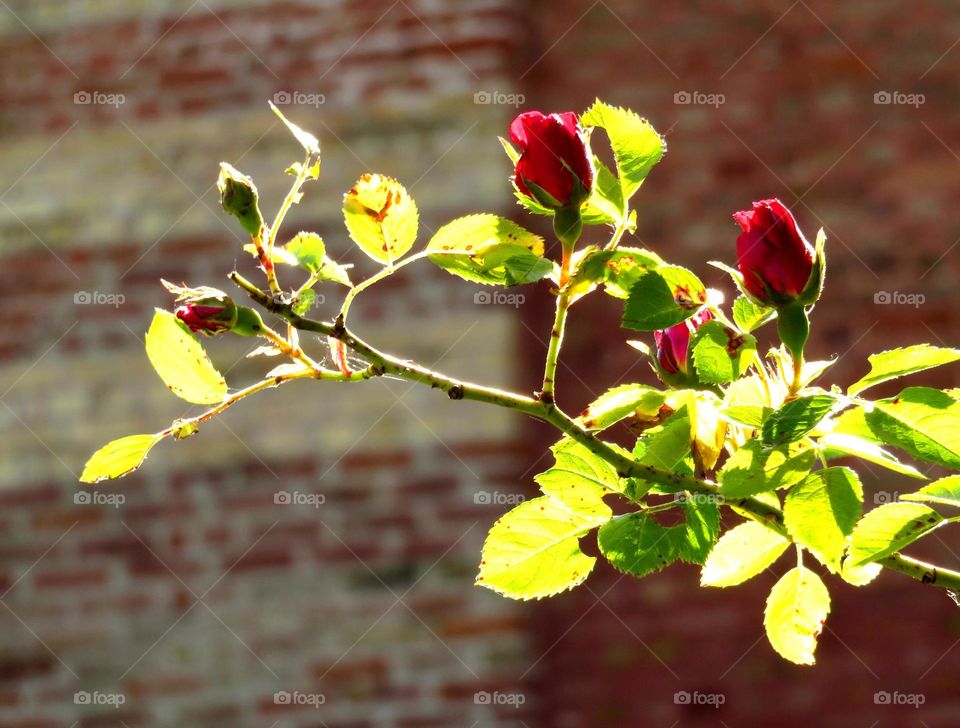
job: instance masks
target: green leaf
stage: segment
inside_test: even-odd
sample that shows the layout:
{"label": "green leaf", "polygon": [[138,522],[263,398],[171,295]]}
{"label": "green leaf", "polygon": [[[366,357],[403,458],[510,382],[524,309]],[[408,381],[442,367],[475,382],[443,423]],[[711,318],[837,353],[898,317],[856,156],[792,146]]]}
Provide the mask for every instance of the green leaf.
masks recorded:
{"label": "green leaf", "polygon": [[847,538],[851,533],[861,513],[863,498],[862,486],[855,473],[847,468],[831,467],[813,473],[791,488],[786,497],[784,505],[784,523],[793,540],[806,548],[834,573],[838,571],[846,548]]}
{"label": "green leaf", "polygon": [[588,127],[602,127],[606,132],[613,150],[624,199],[628,200],[640,185],[654,165],[661,159],[666,149],[664,140],[647,121],[631,111],[622,108],[609,106],[598,100],[581,117],[581,123]]}
{"label": "green leaf", "polygon": [[928,344],[919,344],[914,346],[886,351],[869,356],[870,372],[848,388],[848,394],[854,395],[877,384],[906,375],[960,360],[960,350],[933,346]]}
{"label": "green leaf", "polygon": [[823,435],[818,441],[819,446],[823,449],[824,457],[829,461],[839,457],[852,456],[880,465],[892,471],[918,479],[925,479],[925,476],[913,467],[902,462],[891,453],[885,450],[873,441],[852,435],[834,431]]}
{"label": "green leaf", "polygon": [[686,320],[696,313],[706,301],[706,291],[702,283],[691,271],[678,266],[667,265],[644,272],[631,287],[623,315],[623,326],[640,331],[650,331],[667,328]]}
{"label": "green leaf", "polygon": [[741,331],[748,333],[758,328],[773,318],[776,313],[775,309],[763,307],[753,302],[745,296],[741,295],[734,301],[733,308],[733,313],[734,321]]}
{"label": "green leaf", "polygon": [[748,334],[739,334],[718,321],[712,320],[703,324],[695,333],[690,344],[693,362],[700,382],[704,384],[725,384],[739,378],[750,365],[756,353],[756,339]]}
{"label": "green leaf", "polygon": [[649,250],[634,248],[618,248],[614,250],[597,249],[585,256],[572,277],[571,286],[602,283],[606,293],[614,297],[624,299],[628,297],[630,289],[645,272],[659,268],[665,263],[659,256]]}
{"label": "green leaf", "polygon": [[771,566],[789,546],[791,542],[772,529],[755,521],[747,521],[729,530],[721,536],[706,560],[701,575],[701,586],[725,587],[737,585],[746,581]]}
{"label": "green leaf", "polygon": [[325,259],[325,245],[320,236],[315,233],[301,231],[289,242],[284,246],[284,250],[293,256],[298,265],[310,273],[315,273],[322,269]]}
{"label": "green leaf", "polygon": [[543,258],[544,247],[542,238],[507,219],[496,215],[483,213],[458,218],[440,228],[427,245],[428,257],[435,264],[453,274],[475,283],[507,286],[528,283],[542,279],[552,272],[553,266],[551,262]]}
{"label": "green leaf", "polygon": [[94,483],[107,479],[119,478],[133,471],[139,467],[149,451],[161,438],[158,434],[145,434],[141,435],[132,435],[114,440],[96,451],[87,462],[80,477],[81,482],[88,483]]}
{"label": "green leaf", "polygon": [[666,393],[642,384],[626,384],[612,388],[603,394],[587,407],[585,411],[576,419],[584,429],[596,431],[603,430],[624,419],[636,415],[643,419],[652,419],[657,416],[666,399]]}
{"label": "green leaf", "polygon": [[960,507],[960,476],[955,475],[940,479],[922,488],[914,493],[902,495],[899,500],[910,501],[919,501],[945,505],[955,507]]}
{"label": "green leaf", "polygon": [[719,412],[720,416],[735,424],[756,429],[760,428],[766,418],[773,410],[767,407],[756,405],[736,405],[723,407]]}
{"label": "green leaf", "polygon": [[625,213],[625,207],[622,188],[618,179],[602,161],[595,157],[594,164],[596,172],[593,191],[582,211],[590,219],[599,218],[608,223],[615,223],[621,220]]}
{"label": "green leaf", "polygon": [[719,516],[716,504],[703,502],[683,502],[682,506],[685,516],[685,524],[665,527],[641,511],[615,517],[599,529],[598,542],[601,552],[616,570],[639,577],[662,569],[675,561],[702,564],[713,547],[719,531]]}
{"label": "green leaf", "polygon": [[589,450],[583,445],[569,438],[564,438],[551,448],[556,464],[548,470],[535,476],[534,479],[540,486],[545,495],[551,496],[582,513],[592,513],[609,512],[609,508],[602,502],[602,497],[607,494],[621,491],[620,478],[615,468]]}
{"label": "green leaf", "polygon": [[416,204],[401,184],[392,178],[377,174],[364,174],[344,197],[343,211],[346,226],[351,238],[365,253],[378,262],[390,265],[409,251],[417,237],[419,216]]}
{"label": "green leaf", "polygon": [[960,403],[946,392],[924,387],[912,387],[904,390],[898,397],[876,401],[872,411],[865,413],[866,423],[883,442],[900,448],[916,458],[954,469],[960,469]]}
{"label": "green leaf", "polygon": [[297,140],[309,154],[318,158],[320,154],[320,147],[318,138],[310,133],[305,131],[295,124],[287,119],[283,113],[271,102],[268,102],[271,108]]}
{"label": "green leaf", "polygon": [[304,316],[311,309],[315,302],[317,296],[316,292],[311,289],[308,289],[301,291],[293,303],[292,308],[295,313],[300,316]]}
{"label": "green leaf", "polygon": [[764,423],[762,430],[762,440],[768,444],[783,444],[799,440],[813,430],[832,410],[839,402],[835,396],[819,394],[799,398],[788,402],[769,416]]}
{"label": "green leaf", "polygon": [[946,522],[937,512],[927,506],[915,503],[902,503],[898,502],[879,506],[865,515],[853,530],[849,556],[852,567],[879,560],[904,548]]}
{"label": "green leaf", "polygon": [[634,458],[639,464],[652,466],[662,470],[673,471],[677,466],[690,452],[693,439],[692,428],[688,406],[684,405],[662,423],[645,431],[642,437],[638,439],[633,451]]}
{"label": "green leaf", "polygon": [[592,507],[584,514],[557,500],[545,496],[526,501],[507,513],[493,525],[484,544],[480,569],[476,583],[510,598],[526,600],[542,598],[570,589],[586,579],[596,560],[581,551],[578,539],[610,518],[611,512],[599,513]]}
{"label": "green leaf", "polygon": [[830,599],[828,591],[819,577],[809,569],[799,566],[787,572],[775,585],[768,596],[764,617],[764,625],[769,642],[776,652],[786,659],[797,664],[814,665],[817,641],[830,610]]}
{"label": "green leaf", "polygon": [[328,280],[349,287],[353,285],[349,277],[348,269],[353,266],[347,265],[342,265],[332,260],[328,257],[324,256],[324,261],[320,270],[317,274],[318,281],[323,281]]}
{"label": "green leaf", "polygon": [[731,498],[739,498],[793,485],[806,477],[815,462],[816,456],[815,449],[796,443],[774,446],[767,446],[757,439],[750,439],[725,462],[718,476],[724,496]]}
{"label": "green leaf", "polygon": [[195,404],[219,404],[227,394],[227,385],[223,377],[213,366],[197,339],[183,327],[172,313],[157,309],[145,338],[147,355],[157,373],[169,389],[180,398]]}

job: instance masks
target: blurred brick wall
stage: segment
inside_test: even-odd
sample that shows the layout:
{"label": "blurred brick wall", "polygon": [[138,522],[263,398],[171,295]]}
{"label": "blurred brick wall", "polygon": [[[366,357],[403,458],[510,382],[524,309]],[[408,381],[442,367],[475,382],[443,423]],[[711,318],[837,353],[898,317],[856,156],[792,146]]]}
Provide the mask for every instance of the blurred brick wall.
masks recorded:
{"label": "blurred brick wall", "polygon": [[[793,668],[775,657],[762,638],[762,605],[772,574],[734,591],[702,592],[692,567],[635,583],[600,564],[586,587],[548,602],[515,605],[471,586],[483,534],[505,505],[477,505],[474,494],[525,494],[550,433],[534,423],[398,383],[372,382],[354,389],[293,384],[241,406],[188,442],[161,444],[143,471],[96,493],[124,495],[122,506],[75,505],[76,476],[87,454],[110,437],[154,429],[185,411],[149,371],[140,340],[153,306],[167,304],[157,278],[213,282],[234,263],[253,274],[235,227],[219,212],[213,183],[220,158],[255,176],[268,209],[285,193],[283,167],[298,156],[297,147],[265,107],[266,98],[299,98],[284,111],[323,139],[325,168],[289,224],[317,229],[337,256],[370,271],[343,236],[338,198],[363,171],[374,168],[405,181],[420,205],[424,235],[456,214],[482,209],[515,212],[495,134],[502,133],[514,107],[473,104],[475,92],[523,93],[528,107],[583,109],[596,95],[641,111],[669,136],[670,152],[639,194],[639,243],[693,267],[710,283],[732,291],[704,260],[732,258],[735,229],[728,215],[762,196],[781,195],[811,236],[820,224],[828,229],[831,285],[816,312],[815,356],[841,356],[836,368],[844,382],[860,375],[866,351],[923,340],[956,342],[960,333],[954,305],[960,226],[951,214],[960,179],[956,80],[960,71],[960,10],[950,3],[702,2],[338,2],[8,0],[0,10],[0,298],[0,484],[0,726],[283,726],[390,727],[728,725],[952,724],[957,707],[953,682],[960,614],[945,596],[888,574],[867,591],[838,586],[816,669]],[[551,301],[533,290],[522,309],[473,305],[474,290],[424,266],[353,309],[358,329],[383,346],[483,381],[532,389],[539,373]],[[578,304],[562,373],[561,402],[576,409],[608,385],[650,376],[625,347],[612,301]],[[236,343],[215,341],[209,349],[234,386],[262,371]],[[899,712],[872,702],[875,690],[924,693],[924,707]],[[123,693],[122,709],[74,705],[76,690]],[[275,706],[277,690],[324,694],[321,709]],[[724,694],[723,708],[676,705],[676,691]],[[319,509],[274,505],[277,490],[326,497]],[[925,94],[921,107],[873,104],[877,91]],[[474,694],[484,690],[525,697],[523,707],[477,705]],[[924,294],[922,307],[873,304],[879,291]],[[74,303],[78,291],[125,297],[118,307]],[[680,92],[724,95],[720,106],[674,103]],[[947,370],[927,381],[957,384]],[[933,541],[928,547],[948,561],[948,548]]]}
{"label": "blurred brick wall", "polygon": [[[398,382],[375,381],[359,387],[284,387],[236,408],[188,441],[155,449],[143,471],[93,493],[125,498],[121,506],[74,504],[81,463],[102,442],[127,433],[155,431],[191,408],[172,398],[149,368],[141,340],[153,307],[170,305],[158,278],[215,284],[235,265],[255,276],[236,226],[220,212],[214,183],[221,158],[255,176],[267,211],[275,209],[290,183],[283,171],[302,151],[265,105],[269,98],[324,140],[323,177],[290,216],[289,234],[304,226],[323,233],[333,256],[371,272],[342,231],[340,197],[365,170],[399,177],[420,202],[423,238],[448,219],[468,211],[513,209],[497,137],[511,110],[472,103],[478,89],[505,88],[510,55],[520,42],[521,21],[508,2],[290,3],[214,0],[195,2],[76,2],[12,2],[0,9],[0,145],[0,294],[5,314],[0,323],[0,505],[0,726],[309,726],[424,728],[473,724],[515,726],[535,709],[523,675],[534,660],[526,609],[472,586],[484,534],[504,505],[491,502],[517,492],[530,456],[516,445],[523,423],[506,413]],[[359,299],[353,310],[356,329],[389,349],[464,376],[510,387],[515,381],[515,309],[474,305],[474,291],[427,264],[387,285],[389,295]],[[272,364],[243,358],[250,342],[212,341],[208,349],[233,386],[250,382]],[[124,695],[122,707],[74,704],[77,691]],[[276,691],[324,696],[322,707],[275,705]],[[478,702],[479,690],[525,696],[522,708]],[[275,505],[277,491],[324,498],[320,507]]]}

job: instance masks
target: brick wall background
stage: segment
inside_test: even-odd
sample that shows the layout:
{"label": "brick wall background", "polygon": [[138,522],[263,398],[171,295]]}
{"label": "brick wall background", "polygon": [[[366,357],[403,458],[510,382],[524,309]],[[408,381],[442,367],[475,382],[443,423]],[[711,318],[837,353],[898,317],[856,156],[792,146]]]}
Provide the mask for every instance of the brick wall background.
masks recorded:
{"label": "brick wall background", "polygon": [[[152,306],[167,304],[157,278],[213,283],[234,264],[252,272],[235,227],[219,212],[214,185],[217,161],[227,160],[254,176],[269,210],[286,192],[282,168],[300,154],[266,107],[265,99],[294,100],[284,111],[323,138],[323,172],[289,222],[320,231],[339,258],[371,270],[341,234],[339,197],[364,170],[401,178],[419,202],[424,235],[455,215],[486,209],[516,214],[496,138],[516,111],[507,104],[474,104],[476,92],[524,94],[526,107],[583,109],[596,95],[641,111],[669,136],[670,151],[640,194],[640,242],[730,289],[703,261],[732,258],[735,230],[728,214],[761,196],[780,195],[811,235],[822,224],[828,230],[831,284],[816,314],[815,355],[836,356],[841,380],[860,374],[866,351],[925,340],[955,343],[960,335],[955,309],[960,226],[952,214],[960,180],[956,79],[960,70],[960,9],[950,3],[763,1],[722,3],[508,2],[504,0],[340,2],[7,0],[0,8],[0,298],[0,606],[0,726],[96,726],[567,727],[784,724],[949,725],[959,708],[954,682],[960,614],[949,598],[888,574],[866,591],[839,587],[814,670],[782,664],[762,639],[762,604],[773,574],[735,592],[701,592],[693,568],[635,583],[600,565],[585,588],[546,603],[513,604],[471,586],[483,535],[506,504],[476,502],[527,493],[550,433],[535,423],[399,383],[373,382],[354,388],[292,384],[239,407],[189,441],[157,447],[143,471],[97,491],[100,504],[75,504],[76,476],[89,452],[109,438],[153,429],[185,411],[150,371],[141,343]],[[550,317],[548,295],[532,289],[521,307],[475,305],[472,288],[424,266],[353,307],[356,326],[372,341],[461,375],[504,386],[535,387]],[[574,410],[609,384],[649,377],[622,342],[611,302],[599,300],[575,308],[560,386],[562,402]],[[211,355],[234,386],[262,371],[237,343],[214,341]],[[877,706],[877,690],[924,694],[921,709]],[[676,705],[675,691],[723,693],[722,708]],[[324,696],[321,707],[275,705],[276,691]],[[921,307],[874,304],[881,291],[924,295]],[[75,692],[124,695],[123,706],[76,705]],[[275,505],[277,490],[325,498],[320,507]],[[523,697],[521,708],[477,702],[478,690]],[[924,95],[921,105],[873,103],[876,92]],[[933,540],[925,546],[947,563],[958,544]],[[80,292],[123,298],[119,305],[78,303]],[[723,95],[720,104],[684,103],[682,93]],[[883,496],[903,486],[885,477],[868,485]],[[939,372],[927,381],[956,386],[956,370]]]}

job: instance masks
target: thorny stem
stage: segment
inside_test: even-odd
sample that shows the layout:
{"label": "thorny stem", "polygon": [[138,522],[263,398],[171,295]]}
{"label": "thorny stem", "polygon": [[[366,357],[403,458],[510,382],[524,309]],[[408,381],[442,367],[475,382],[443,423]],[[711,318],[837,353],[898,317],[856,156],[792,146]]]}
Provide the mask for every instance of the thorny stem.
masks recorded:
{"label": "thorny stem", "polygon": [[252,242],[257,254],[258,259],[266,277],[270,291],[275,295],[279,295],[281,291],[277,278],[274,264],[272,258],[272,254],[268,252],[264,245],[262,237],[264,229],[262,226],[259,234],[252,236]]}
{"label": "thorny stem", "polygon": [[[391,375],[444,391],[450,399],[479,401],[518,411],[548,423],[614,467],[621,477],[635,477],[672,490],[713,496],[717,501],[789,538],[780,508],[752,497],[727,498],[718,485],[706,479],[667,471],[640,463],[587,431],[554,404],[511,392],[461,381],[375,349],[348,330],[341,320],[331,323],[304,318],[295,313],[289,304],[271,297],[234,271],[228,277],[246,291],[255,302],[300,330],[313,332],[338,339],[370,363],[368,376]],[[876,561],[884,567],[906,575],[921,582],[960,593],[960,572],[937,566],[897,553]]]}
{"label": "thorny stem", "polygon": [[546,357],[543,381],[539,397],[542,402],[549,404],[554,403],[554,393],[556,373],[568,310],[571,303],[571,294],[569,288],[570,271],[572,262],[572,247],[564,244],[563,248],[559,281],[559,291],[557,299],[555,317],[550,336]]}

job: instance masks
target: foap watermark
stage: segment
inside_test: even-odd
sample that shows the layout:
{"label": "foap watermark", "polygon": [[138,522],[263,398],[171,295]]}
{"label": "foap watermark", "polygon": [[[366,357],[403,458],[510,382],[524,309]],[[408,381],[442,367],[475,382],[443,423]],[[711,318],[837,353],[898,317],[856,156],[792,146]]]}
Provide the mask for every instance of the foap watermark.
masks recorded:
{"label": "foap watermark", "polygon": [[125,103],[125,95],[118,93],[106,93],[98,91],[91,91],[84,90],[75,92],[73,98],[74,104],[79,105],[112,106],[118,108]]}
{"label": "foap watermark", "polygon": [[882,505],[897,502],[899,499],[899,491],[876,491],[873,496],[874,503],[877,505]]}
{"label": "foap watermark", "polygon": [[906,93],[898,91],[877,91],[872,98],[875,105],[884,105],[913,106],[915,109],[924,104],[926,99],[924,94],[916,93]]}
{"label": "foap watermark", "polygon": [[478,705],[501,705],[512,706],[517,709],[526,702],[526,697],[521,693],[506,693],[498,691],[489,692],[487,691],[480,691],[474,694],[474,703]]}
{"label": "foap watermark", "polygon": [[278,491],[274,493],[274,504],[279,505],[286,505],[301,506],[305,505],[318,508],[325,503],[325,495],[313,493],[305,493],[298,491],[289,492],[287,491]]}
{"label": "foap watermark", "polygon": [[879,291],[874,294],[874,303],[878,305],[911,305],[918,308],[925,303],[925,295],[918,293],[905,293],[897,291]]}
{"label": "foap watermark", "polygon": [[97,491],[84,490],[75,492],[73,500],[76,505],[85,505],[108,506],[118,508],[124,504],[126,499],[124,494],[120,493],[104,493]]}
{"label": "foap watermark", "polygon": [[725,95],[718,93],[708,93],[697,91],[688,91],[682,90],[675,93],[673,99],[675,105],[685,105],[710,106],[717,108],[725,103]]}
{"label": "foap watermark", "polygon": [[674,495],[674,500],[679,503],[688,503],[692,505],[705,505],[709,504],[720,505],[724,504],[725,500],[724,496],[720,494],[702,493],[692,493],[682,492]]}
{"label": "foap watermark", "polygon": [[705,693],[698,691],[677,691],[672,698],[675,705],[698,705],[711,706],[717,709],[726,702],[726,696],[722,693]]}
{"label": "foap watermark", "polygon": [[926,702],[926,698],[924,694],[920,693],[902,693],[898,691],[877,691],[874,695],[874,704],[879,705],[911,706],[917,709]]}
{"label": "foap watermark", "polygon": [[73,697],[74,704],[79,705],[104,706],[111,706],[117,709],[126,702],[126,697],[121,693],[103,693],[99,691],[87,692],[89,691],[77,691]]}
{"label": "foap watermark", "polygon": [[478,305],[506,305],[518,308],[525,303],[525,295],[518,293],[508,293],[501,291],[479,291],[474,294],[474,303]]}
{"label": "foap watermark", "polygon": [[125,295],[117,293],[109,293],[97,291],[77,291],[74,295],[74,305],[109,305],[118,308],[125,303]]}
{"label": "foap watermark", "polygon": [[480,105],[497,105],[512,106],[516,109],[525,103],[525,95],[517,93],[508,93],[497,91],[492,91],[482,90],[474,93],[473,98],[475,104]]}
{"label": "foap watermark", "polygon": [[273,97],[273,103],[278,106],[289,105],[310,106],[318,108],[325,103],[325,95],[321,93],[307,93],[299,91],[277,91]]}
{"label": "foap watermark", "polygon": [[298,691],[276,691],[273,696],[274,705],[308,706],[318,708],[326,702],[325,694],[319,693],[306,693]]}
{"label": "foap watermark", "polygon": [[474,503],[478,505],[518,505],[526,500],[525,496],[513,493],[504,493],[497,491],[480,491],[474,494]]}

